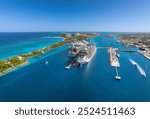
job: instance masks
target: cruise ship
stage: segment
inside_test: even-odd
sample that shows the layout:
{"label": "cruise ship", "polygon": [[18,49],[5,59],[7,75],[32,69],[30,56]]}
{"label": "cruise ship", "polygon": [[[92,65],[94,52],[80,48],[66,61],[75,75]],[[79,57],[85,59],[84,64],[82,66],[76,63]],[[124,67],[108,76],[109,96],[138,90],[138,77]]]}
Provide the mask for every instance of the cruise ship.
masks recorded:
{"label": "cruise ship", "polygon": [[76,59],[79,64],[79,66],[83,66],[81,65],[88,63],[93,57],[96,52],[97,49],[95,44],[93,43],[88,43],[88,44],[83,46],[83,48],[80,52],[76,58]]}
{"label": "cruise ship", "polygon": [[84,43],[82,42],[74,42],[76,43],[71,43],[68,54],[69,57],[76,57],[77,55],[83,47],[84,45]]}

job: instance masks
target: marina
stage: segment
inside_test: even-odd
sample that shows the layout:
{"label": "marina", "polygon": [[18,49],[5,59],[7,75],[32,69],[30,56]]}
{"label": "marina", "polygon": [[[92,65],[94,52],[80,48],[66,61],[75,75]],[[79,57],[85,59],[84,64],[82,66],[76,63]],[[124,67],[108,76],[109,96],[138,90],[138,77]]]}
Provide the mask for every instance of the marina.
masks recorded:
{"label": "marina", "polygon": [[110,62],[111,66],[116,67],[120,67],[120,65],[117,54],[114,48],[110,47],[108,50],[108,52],[110,55]]}

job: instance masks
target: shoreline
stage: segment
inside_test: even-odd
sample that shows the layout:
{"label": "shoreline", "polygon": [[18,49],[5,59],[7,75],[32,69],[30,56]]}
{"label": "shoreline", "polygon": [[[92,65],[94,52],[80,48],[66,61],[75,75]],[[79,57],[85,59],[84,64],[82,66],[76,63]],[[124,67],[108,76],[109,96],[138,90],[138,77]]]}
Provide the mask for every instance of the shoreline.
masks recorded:
{"label": "shoreline", "polygon": [[[33,51],[26,54],[22,54],[24,56],[21,56],[21,53],[20,55],[16,56],[14,57],[20,57],[20,56],[22,57],[25,58],[26,61],[13,67],[11,67],[1,72],[0,73],[0,77],[1,77],[6,74],[24,65],[29,63],[29,59],[33,57],[34,57],[44,54],[49,51],[51,50],[59,47],[65,45],[65,41],[63,40],[64,41],[57,42],[53,44],[49,45],[46,47],[42,48],[38,50]],[[6,59],[2,60],[0,61],[5,61]],[[7,58],[9,59],[13,58],[12,56],[11,58]],[[7,63],[10,61],[5,62]]]}
{"label": "shoreline", "polygon": [[150,57],[145,54],[141,53],[143,52],[138,51],[137,52],[147,59],[150,60]]}
{"label": "shoreline", "polygon": [[29,63],[28,59],[27,61],[21,64],[16,66],[17,67],[12,67],[1,73],[0,72],[0,77],[1,77],[19,68],[28,64],[29,64]]}
{"label": "shoreline", "polygon": [[[30,58],[31,59],[34,57],[42,55],[41,53],[40,55],[36,55],[28,58],[27,61],[21,64],[16,66],[17,67],[12,67],[1,73],[0,74],[0,78],[5,75],[20,68],[27,65],[31,63],[32,63],[34,62],[30,62]],[[50,50],[46,51],[49,52],[51,50],[55,49],[56,48],[51,48]],[[60,47],[55,47],[57,48],[62,47],[64,46],[58,46]],[[45,51],[45,53],[46,53],[46,52]]]}

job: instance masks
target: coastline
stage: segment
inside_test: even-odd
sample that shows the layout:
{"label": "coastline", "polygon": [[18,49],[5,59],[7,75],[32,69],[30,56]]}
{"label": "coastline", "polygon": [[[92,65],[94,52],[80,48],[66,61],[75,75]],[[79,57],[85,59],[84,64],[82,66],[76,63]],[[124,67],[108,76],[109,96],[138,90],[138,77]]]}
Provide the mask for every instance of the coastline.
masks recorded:
{"label": "coastline", "polygon": [[[53,44],[49,45],[46,47],[42,48],[38,50],[33,51],[27,54],[22,54],[21,56],[21,54],[15,57],[20,57],[20,56],[24,58],[26,61],[17,65],[13,67],[11,67],[1,72],[0,73],[0,77],[5,76],[3,75],[7,74],[12,71],[20,67],[26,65],[24,64],[28,64],[30,58],[38,56],[44,54],[45,52],[49,52],[48,51],[59,47],[65,45],[65,42],[63,38],[63,41],[57,42]],[[12,57],[8,59],[14,58]],[[2,60],[0,61],[4,61],[6,60]],[[5,62],[7,63],[10,61]]]}
{"label": "coastline", "polygon": [[[34,58],[34,57],[42,55],[41,53],[40,55],[36,55],[28,58],[26,62],[22,63],[23,64],[17,65],[16,67],[12,67],[1,73],[0,73],[0,79],[3,76],[24,66],[25,66],[36,61],[31,61],[33,57]],[[56,49],[56,48],[62,47],[62,46],[59,46],[59,47],[53,48],[47,51],[48,53],[50,50]],[[46,52],[45,52],[46,53]]]}
{"label": "coastline", "polygon": [[21,64],[16,66],[17,67],[12,67],[8,69],[1,73],[0,72],[0,77],[1,77],[19,68],[28,64],[29,63],[28,59],[27,61]]}
{"label": "coastline", "polygon": [[137,52],[147,59],[150,60],[150,57],[143,53],[139,51],[137,51]]}

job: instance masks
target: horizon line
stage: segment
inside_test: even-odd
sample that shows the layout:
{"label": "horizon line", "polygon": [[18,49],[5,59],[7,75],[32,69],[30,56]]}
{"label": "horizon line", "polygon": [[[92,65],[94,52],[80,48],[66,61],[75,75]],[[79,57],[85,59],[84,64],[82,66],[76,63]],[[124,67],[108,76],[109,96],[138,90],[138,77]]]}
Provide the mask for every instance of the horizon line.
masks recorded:
{"label": "horizon line", "polygon": [[106,32],[115,33],[113,32],[118,33],[150,33],[150,31],[4,31],[0,31],[0,33],[34,33],[32,32],[37,33],[35,32],[39,33],[40,32],[40,33],[49,32],[102,32],[102,33]]}

